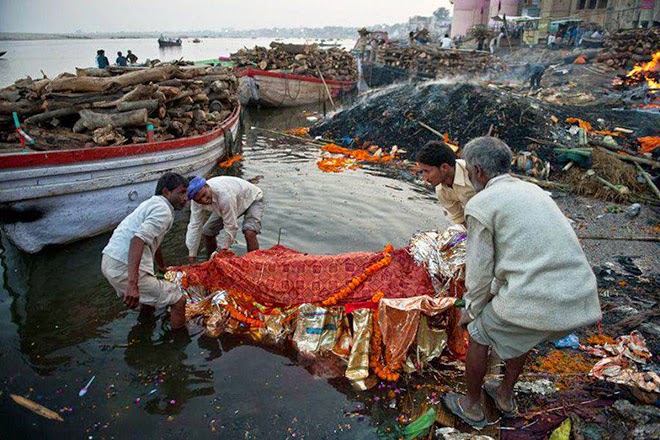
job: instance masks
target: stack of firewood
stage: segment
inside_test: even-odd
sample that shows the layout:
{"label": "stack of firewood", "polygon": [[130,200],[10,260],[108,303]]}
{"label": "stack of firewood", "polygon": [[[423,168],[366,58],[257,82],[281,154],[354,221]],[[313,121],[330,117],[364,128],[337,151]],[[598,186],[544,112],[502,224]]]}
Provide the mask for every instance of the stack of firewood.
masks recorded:
{"label": "stack of firewood", "polygon": [[253,49],[244,48],[230,56],[235,67],[239,69],[250,67],[271,71],[281,71],[298,75],[318,77],[322,75],[324,79],[343,81],[355,81],[358,77],[357,67],[355,58],[346,50],[338,48],[321,49],[316,45],[286,44],[274,42],[270,44],[270,49],[257,46]]}
{"label": "stack of firewood", "polygon": [[429,45],[416,44],[412,46],[403,46],[394,44],[380,46],[376,55],[376,64],[400,68],[433,77],[438,76],[450,76],[466,74],[478,74],[503,68],[498,59],[490,54],[484,52],[444,49]]}
{"label": "stack of firewood", "polygon": [[621,30],[614,33],[604,41],[604,47],[599,54],[597,60],[613,68],[631,67],[637,63],[650,61],[654,52],[660,50],[660,28],[640,29]]}
{"label": "stack of firewood", "polygon": [[35,141],[34,149],[74,148],[147,142],[146,127],[150,124],[154,126],[154,137],[156,141],[192,136],[208,132],[221,125],[238,105],[237,91],[238,81],[233,72],[217,67],[180,67],[173,64],[150,68],[118,67],[107,69],[77,69],[76,75],[64,73],[53,79],[22,79],[10,86],[0,90],[0,142],[6,146],[18,144],[11,113],[16,112],[22,125]]}

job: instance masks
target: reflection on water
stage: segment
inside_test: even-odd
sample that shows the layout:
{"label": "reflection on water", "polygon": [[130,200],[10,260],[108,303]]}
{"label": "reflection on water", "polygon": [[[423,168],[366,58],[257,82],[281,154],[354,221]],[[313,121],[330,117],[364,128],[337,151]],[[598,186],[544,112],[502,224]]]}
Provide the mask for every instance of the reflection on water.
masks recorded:
{"label": "reflection on water", "polygon": [[[66,435],[125,438],[139,436],[177,438],[191,432],[202,437],[224,436],[231,438],[307,437],[312,438],[372,438],[386,414],[375,403],[359,420],[346,416],[368,401],[369,393],[356,393],[340,375],[341,366],[301,359],[291,347],[260,347],[230,334],[213,340],[196,330],[189,336],[170,332],[167,314],[137,321],[137,312],[127,311],[100,273],[100,253],[109,238],[108,234],[30,256],[21,254],[5,242],[2,252],[3,285],[0,294],[0,423],[9,439],[28,436],[60,437]],[[260,243],[264,249],[277,243],[279,235],[283,245],[306,252],[333,254],[358,250],[380,250],[387,243],[402,247],[416,230],[445,226],[442,214],[430,191],[400,179],[401,173],[388,168],[373,167],[337,174],[321,173],[315,165],[320,153],[316,146],[294,144],[251,126],[280,130],[303,125],[302,109],[249,111],[245,116],[242,159],[229,169],[216,172],[248,178],[261,176],[260,184],[268,201]],[[167,264],[184,264],[187,254],[184,243],[186,216],[175,225],[162,243]],[[23,395],[61,413],[66,422],[55,423],[31,414],[7,398],[10,393]],[[93,375],[96,379],[83,399],[78,392]],[[233,250],[242,254],[246,248],[241,235]]]}

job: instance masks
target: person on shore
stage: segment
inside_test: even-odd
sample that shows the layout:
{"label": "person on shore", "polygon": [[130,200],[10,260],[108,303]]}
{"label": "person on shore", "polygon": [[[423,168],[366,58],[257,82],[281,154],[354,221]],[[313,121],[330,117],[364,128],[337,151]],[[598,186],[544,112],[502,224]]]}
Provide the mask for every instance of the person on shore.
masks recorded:
{"label": "person on shore", "polygon": [[100,49],[101,50],[97,50],[97,53],[96,60],[98,68],[105,68],[109,67],[110,64],[108,59],[105,55],[105,54],[104,50]]}
{"label": "person on shore", "polygon": [[464,209],[468,201],[475,195],[475,191],[468,177],[465,161],[457,158],[453,150],[443,142],[435,141],[430,141],[421,148],[416,157],[417,164],[421,171],[423,179],[435,188],[438,200],[445,210],[452,223],[465,225]]}
{"label": "person on shore", "polygon": [[156,186],[155,195],[143,202],[119,224],[113,233],[107,245],[103,250],[101,269],[104,276],[129,308],[141,307],[140,316],[149,315],[157,308],[170,306],[171,316],[171,329],[176,330],[185,327],[185,299],[180,289],[173,283],[155,277],[154,262],[159,272],[166,272],[166,267],[162,256],[161,245],[163,238],[172,226],[174,221],[174,211],[183,209],[186,203],[187,179],[179,174],[169,172],[161,176]]}
{"label": "person on shore", "polygon": [[497,37],[494,37],[490,39],[489,46],[489,50],[491,54],[493,54],[495,50],[495,47],[497,43]]}
{"label": "person on shore", "polygon": [[[238,223],[238,217],[244,216],[242,230],[246,240],[248,252],[260,249],[257,236],[261,231],[261,223],[266,204],[262,190],[254,184],[240,178],[231,176],[220,176],[206,180],[201,177],[195,177],[190,182],[186,193],[191,202],[191,213],[185,240],[189,255],[189,261],[192,265],[196,260],[202,235],[205,241],[205,246],[209,255],[218,250],[223,251],[229,249],[239,228]],[[224,229],[224,237],[219,247],[216,236]],[[209,219],[204,223],[205,212],[211,212]]]}
{"label": "person on shore", "polygon": [[448,34],[445,34],[443,38],[440,40],[441,48],[445,49],[449,49],[453,48],[454,45],[452,40],[450,39]]}
{"label": "person on shore", "polygon": [[119,66],[126,66],[128,65],[127,60],[127,58],[123,56],[121,51],[118,51],[117,53],[116,64]]}
{"label": "person on shore", "polygon": [[138,57],[130,50],[128,50],[127,53],[126,57],[129,63],[132,64],[136,64]]}
{"label": "person on shore", "polygon": [[[481,402],[482,387],[504,415],[515,415],[517,411],[513,391],[530,350],[541,342],[558,340],[580,327],[593,324],[602,318],[595,277],[571,225],[550,196],[538,186],[516,179],[509,174],[512,152],[503,141],[492,137],[481,137],[468,142],[463,153],[470,179],[477,193],[466,205],[465,212],[467,224],[466,278],[465,309],[458,325],[468,328],[469,344],[465,364],[466,396],[451,392],[444,397],[444,402],[453,413],[472,426],[481,427],[487,424]],[[483,382],[487,370],[489,348],[495,351],[506,364],[502,382]],[[498,286],[496,291],[490,289],[495,281]]]}
{"label": "person on shore", "polygon": [[529,79],[530,85],[530,90],[536,90],[541,87],[540,83],[543,76],[545,72],[545,66],[540,64],[526,64],[526,71]]}

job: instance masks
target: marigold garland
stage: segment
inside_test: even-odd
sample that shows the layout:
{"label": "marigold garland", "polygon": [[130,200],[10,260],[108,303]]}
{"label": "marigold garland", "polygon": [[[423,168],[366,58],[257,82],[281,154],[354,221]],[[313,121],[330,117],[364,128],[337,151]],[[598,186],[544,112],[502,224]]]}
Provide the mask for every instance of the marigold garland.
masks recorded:
{"label": "marigold garland", "polygon": [[392,245],[387,245],[383,251],[384,257],[380,260],[367,268],[365,272],[355,277],[343,288],[320,303],[323,306],[333,306],[346,297],[365,281],[369,276],[390,264],[392,260],[391,254],[394,249]]}
{"label": "marigold garland", "polygon": [[335,144],[327,144],[322,147],[322,151],[323,151],[333,154],[340,154],[346,157],[342,158],[324,158],[318,161],[317,165],[319,169],[325,172],[340,172],[346,168],[353,169],[360,165],[352,162],[351,158],[356,161],[376,163],[385,163],[391,161],[395,157],[392,155],[386,155],[378,156],[370,154],[368,151],[359,149],[353,150],[339,146]]}
{"label": "marigold garland", "polygon": [[[378,321],[378,309],[373,314],[372,322],[373,328],[371,342],[371,348],[369,364],[379,378],[386,381],[395,382],[399,379],[399,374],[395,372],[400,366],[398,364],[390,366],[385,365],[380,362],[382,351],[382,335]],[[382,298],[382,292],[378,292],[374,297],[379,296],[378,301]]]}
{"label": "marigold garland", "polygon": [[241,155],[237,155],[225,161],[218,163],[218,166],[221,167],[227,168],[234,164],[236,162],[243,158],[243,156]]}
{"label": "marigold garland", "polygon": [[235,308],[228,304],[222,306],[229,312],[229,313],[232,318],[236,320],[247,324],[252,327],[265,327],[266,323],[258,319],[252,318],[245,315],[240,312]]}
{"label": "marigold garland", "polygon": [[309,127],[300,127],[291,129],[284,131],[285,134],[291,135],[299,137],[307,137],[309,133],[310,129]]}

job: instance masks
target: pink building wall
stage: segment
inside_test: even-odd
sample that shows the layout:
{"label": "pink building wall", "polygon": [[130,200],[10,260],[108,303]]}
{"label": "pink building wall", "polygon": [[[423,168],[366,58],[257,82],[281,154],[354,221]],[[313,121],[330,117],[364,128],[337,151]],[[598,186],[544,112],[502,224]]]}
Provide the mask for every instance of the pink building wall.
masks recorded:
{"label": "pink building wall", "polygon": [[[490,3],[490,17],[493,17],[497,15],[501,15],[505,14],[508,16],[518,16],[519,0],[492,0]],[[502,7],[499,7],[500,3]],[[500,9],[498,13],[498,11],[498,7]]]}
{"label": "pink building wall", "polygon": [[[459,35],[465,36],[470,28],[478,24],[488,24],[491,5],[491,0],[455,0],[452,18],[451,37]],[[497,5],[494,7],[497,9]]]}

